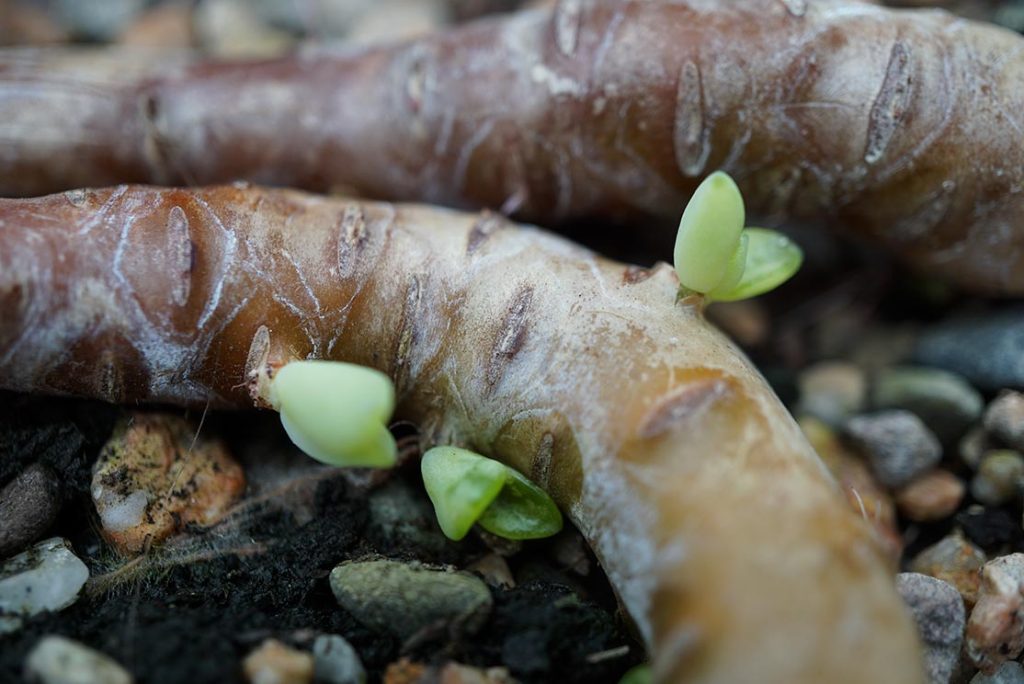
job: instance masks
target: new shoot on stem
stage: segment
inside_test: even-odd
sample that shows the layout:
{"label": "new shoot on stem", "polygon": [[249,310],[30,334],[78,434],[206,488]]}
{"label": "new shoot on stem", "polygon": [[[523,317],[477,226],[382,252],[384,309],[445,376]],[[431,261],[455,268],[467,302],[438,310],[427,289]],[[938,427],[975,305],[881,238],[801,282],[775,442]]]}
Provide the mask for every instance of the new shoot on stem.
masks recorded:
{"label": "new shoot on stem", "polygon": [[515,470],[499,462],[461,448],[444,446],[432,448],[425,453],[421,462],[421,472],[428,495],[433,503],[440,526],[445,535],[454,540],[462,540],[475,522],[493,534],[510,539],[536,539],[553,535],[562,529],[562,516],[552,499],[541,489]]}
{"label": "new shoot on stem", "polygon": [[707,177],[697,189],[683,212],[674,249],[674,263],[680,282],[682,295],[699,294],[711,300],[732,301],[754,297],[774,289],[794,275],[801,265],[803,257],[800,248],[782,233],[762,228],[744,228],[745,210],[742,196],[736,184],[728,174],[718,171]]}
{"label": "new shoot on stem", "polygon": [[396,443],[387,426],[395,407],[395,392],[391,380],[379,371],[358,365],[332,361],[307,360],[290,362],[277,371],[270,384],[268,401],[280,414],[283,427],[296,446],[313,458],[327,464],[343,467],[357,466],[386,468],[394,465],[397,457]]}

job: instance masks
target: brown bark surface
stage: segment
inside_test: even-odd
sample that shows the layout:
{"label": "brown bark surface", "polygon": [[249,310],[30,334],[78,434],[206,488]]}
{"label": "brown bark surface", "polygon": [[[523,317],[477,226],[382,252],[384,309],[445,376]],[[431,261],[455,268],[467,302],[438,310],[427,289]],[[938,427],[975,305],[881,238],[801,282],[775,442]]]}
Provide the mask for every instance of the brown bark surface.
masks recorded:
{"label": "brown bark surface", "polygon": [[678,278],[666,264],[648,271],[611,262],[560,239],[497,218],[419,207],[320,199],[293,192],[227,187],[191,191],[122,187],[110,190],[78,191],[31,200],[0,200],[0,387],[24,391],[68,393],[117,401],[252,406],[247,389],[289,358],[329,358],[373,366],[394,378],[398,400],[397,418],[418,423],[424,444],[464,445],[513,465],[545,487],[588,539],[650,648],[658,682],[922,682],[916,632],[894,588],[891,572],[866,523],[845,506],[832,480],[770,388],[738,350],[702,318],[693,300],[676,301]]}
{"label": "brown bark surface", "polygon": [[849,0],[687,0],[676,2],[563,0],[555,6],[481,22],[402,45],[355,52],[308,54],[263,63],[146,66],[146,58],[105,58],[101,67],[78,55],[63,58],[50,53],[7,53],[0,65],[0,194],[26,195],[120,182],[195,184],[239,179],[319,190],[343,189],[379,198],[498,208],[550,225],[579,217],[612,217],[637,225],[660,218],[653,230],[667,230],[701,177],[721,167],[737,178],[756,219],[816,222],[881,242],[916,266],[989,294],[1024,294],[1024,122],[1024,37],[934,11],[899,11]]}

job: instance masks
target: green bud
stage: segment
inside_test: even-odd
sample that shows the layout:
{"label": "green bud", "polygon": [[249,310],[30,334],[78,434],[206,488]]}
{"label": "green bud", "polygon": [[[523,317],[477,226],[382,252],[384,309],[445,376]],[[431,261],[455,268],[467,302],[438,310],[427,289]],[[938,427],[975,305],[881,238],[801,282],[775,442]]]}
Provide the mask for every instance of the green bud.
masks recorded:
{"label": "green bud", "polygon": [[619,684],[651,684],[653,681],[652,671],[648,665],[639,665],[629,670],[620,680]]}
{"label": "green bud", "polygon": [[740,280],[734,287],[717,289],[713,294],[714,299],[722,301],[734,301],[754,297],[774,289],[792,277],[799,269],[803,260],[802,250],[786,236],[776,231],[759,228],[748,228],[744,232],[749,238],[745,267]]}
{"label": "green bud", "polygon": [[294,443],[311,457],[325,463],[338,466],[390,467],[396,462],[397,446],[387,426],[394,409],[395,400],[393,384],[387,376],[373,369],[348,363],[312,360],[290,362],[276,372],[271,382],[268,400],[280,413],[283,426]]}
{"label": "green bud", "polygon": [[448,446],[430,448],[422,457],[421,472],[428,495],[433,503],[440,527],[446,536],[454,540],[462,539],[476,521],[493,534],[512,539],[530,539],[551,536],[562,528],[562,517],[556,505],[546,493],[518,472],[496,461],[467,450]]}
{"label": "green bud", "polygon": [[734,181],[725,172],[715,172],[702,182],[687,205],[680,221],[674,252],[675,267],[681,284],[686,289],[701,293],[709,293],[719,286],[726,276],[739,245],[745,219],[743,199]]}

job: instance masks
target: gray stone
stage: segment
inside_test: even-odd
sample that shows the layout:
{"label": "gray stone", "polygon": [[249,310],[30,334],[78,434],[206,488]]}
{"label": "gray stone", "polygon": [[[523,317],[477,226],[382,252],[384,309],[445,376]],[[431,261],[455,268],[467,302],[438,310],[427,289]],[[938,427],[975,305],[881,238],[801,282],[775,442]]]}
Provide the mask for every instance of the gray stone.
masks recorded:
{"label": "gray stone", "polygon": [[0,491],[0,558],[5,558],[21,551],[29,544],[37,540],[49,529],[60,510],[60,497],[59,484],[51,470],[40,464],[33,464],[20,473]]}
{"label": "gray stone", "polygon": [[124,29],[128,24],[144,7],[146,0],[107,0],[88,2],[81,0],[51,0],[51,8],[65,27],[78,37],[96,41],[109,41]]}
{"label": "gray stone", "polygon": [[485,583],[480,579],[467,573],[388,560],[368,560],[342,563],[333,570],[330,576],[331,588],[340,605],[365,624],[378,631],[390,633],[405,640],[428,628],[456,624],[467,634],[480,628],[494,601]]}
{"label": "gray stone", "polygon": [[947,684],[958,662],[965,623],[965,611],[962,599],[956,588],[941,580],[915,573],[902,573],[897,576],[896,586],[915,619],[924,647],[925,666],[929,684]]}
{"label": "gray stone", "polygon": [[28,655],[25,666],[26,679],[44,684],[131,684],[133,678],[113,659],[82,644],[61,636],[51,635],[42,638]]}
{"label": "gray stone", "polygon": [[1014,308],[997,313],[948,320],[923,333],[919,339],[913,354],[915,361],[923,365],[939,367],[961,375],[978,388],[989,392],[1005,388],[1024,388],[1024,327],[1024,308]]}
{"label": "gray stone", "polygon": [[983,504],[991,506],[1000,506],[1020,498],[1021,492],[1024,487],[1024,456],[1012,450],[999,450],[989,452],[983,457],[976,473],[970,484],[970,491],[973,497]]}
{"label": "gray stone", "polygon": [[973,471],[977,470],[985,453],[992,449],[993,445],[984,428],[980,426],[975,426],[966,433],[959,442],[958,447],[958,452],[961,461]]}
{"label": "gray stone", "polygon": [[983,420],[985,428],[992,436],[1011,447],[1024,451],[1024,394],[1017,392],[1008,391],[1002,393],[986,408]]}
{"label": "gray stone", "polygon": [[914,413],[945,443],[949,443],[962,435],[981,415],[983,404],[982,396],[959,375],[934,368],[904,366],[882,370],[875,378],[872,393],[872,405],[874,409],[904,409]]}
{"label": "gray stone", "polygon": [[0,634],[18,629],[22,619],[48,611],[55,612],[70,606],[77,600],[79,593],[89,576],[89,569],[72,551],[68,542],[60,538],[51,538],[4,562],[0,567]]}
{"label": "gray stone", "polygon": [[797,380],[800,397],[796,413],[813,416],[832,426],[841,425],[848,417],[864,409],[867,390],[867,381],[863,370],[854,364],[840,361],[830,361],[816,364],[802,371]]}
{"label": "gray stone", "polygon": [[977,673],[970,681],[970,684],[1024,684],[1024,669],[1019,662],[1005,662],[994,674],[990,675],[981,672]]}
{"label": "gray stone", "polygon": [[941,458],[942,451],[938,439],[915,414],[901,410],[891,410],[854,417],[846,423],[845,431],[854,443],[865,453],[878,479],[885,487],[896,488],[906,484],[938,463]]}
{"label": "gray stone", "polygon": [[337,635],[320,635],[313,643],[313,654],[315,661],[315,680],[327,684],[364,684],[366,680],[366,673],[358,654],[348,641]]}

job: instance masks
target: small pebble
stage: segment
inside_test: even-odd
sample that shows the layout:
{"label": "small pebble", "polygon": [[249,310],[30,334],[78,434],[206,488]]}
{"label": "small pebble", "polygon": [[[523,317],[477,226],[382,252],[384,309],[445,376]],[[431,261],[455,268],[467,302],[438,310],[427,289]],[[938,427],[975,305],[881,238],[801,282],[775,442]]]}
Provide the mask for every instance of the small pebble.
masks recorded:
{"label": "small pebble", "polygon": [[158,543],[190,524],[207,526],[217,522],[240,496],[245,488],[244,472],[220,441],[196,436],[196,428],[183,419],[173,415],[138,413],[129,421],[120,423],[101,451],[93,470],[91,495],[101,521],[103,536],[123,554],[133,554],[142,551],[147,544]]}
{"label": "small pebble", "polygon": [[883,370],[875,378],[872,394],[872,406],[874,410],[893,409],[904,409],[914,413],[945,443],[950,443],[962,435],[966,429],[980,417],[983,406],[983,400],[980,394],[960,376],[940,369],[921,367],[896,367]]}
{"label": "small pebble", "polygon": [[311,684],[314,676],[314,657],[309,653],[294,649],[274,639],[268,639],[246,657],[243,662],[243,670],[247,679],[250,684]]}
{"label": "small pebble", "polygon": [[193,14],[195,34],[202,49],[211,56],[225,59],[268,58],[281,55],[294,45],[295,39],[288,33],[265,23],[244,0],[201,0]]}
{"label": "small pebble", "polygon": [[145,6],[145,0],[104,0],[100,2],[83,2],[79,0],[51,0],[50,7],[62,24],[77,37],[93,41],[108,41],[118,34]]}
{"label": "small pebble", "polygon": [[927,330],[919,337],[913,355],[916,363],[941,368],[962,375],[973,385],[984,391],[996,391],[1003,388],[1024,388],[1024,336],[1024,309],[1017,308],[987,315],[954,319],[942,323]]}
{"label": "small pebble", "polygon": [[337,635],[321,635],[314,640],[313,649],[315,676],[316,681],[326,684],[364,684],[366,680],[366,673],[358,654],[348,641]]}
{"label": "small pebble", "polygon": [[468,570],[478,573],[489,586],[505,589],[510,589],[516,586],[513,574],[503,556],[492,552],[482,557],[468,566]]}
{"label": "small pebble", "polygon": [[958,452],[961,461],[973,471],[979,467],[981,460],[985,453],[992,449],[993,445],[987,433],[983,427],[977,426],[969,430],[961,439],[958,445]]}
{"label": "small pebble", "polygon": [[44,684],[130,684],[133,680],[127,671],[113,659],[78,642],[58,635],[50,635],[42,638],[28,655],[25,664],[25,673],[26,679]]}
{"label": "small pebble", "polygon": [[1024,669],[1019,662],[1006,662],[993,674],[978,673],[970,680],[970,684],[1024,684]]}
{"label": "small pebble", "polygon": [[961,534],[953,533],[919,553],[911,562],[909,566],[910,571],[943,580],[956,588],[969,606],[974,604],[977,598],[980,581],[980,571],[987,559],[984,552],[969,542]]}
{"label": "small pebble", "polygon": [[985,673],[993,674],[1003,662],[1017,658],[1024,649],[1024,571],[1024,553],[1015,553],[991,560],[983,567],[977,601],[968,620],[966,635],[966,650],[972,662]]}
{"label": "small pebble", "polygon": [[1021,492],[1024,485],[1024,456],[1012,450],[1000,450],[987,453],[982,459],[977,472],[971,482],[970,487],[971,495],[982,504],[993,506],[1000,506],[1020,498]]}
{"label": "small pebble", "polygon": [[847,422],[845,429],[848,436],[866,455],[879,481],[885,486],[892,488],[903,486],[938,463],[941,458],[941,447],[936,437],[915,414],[901,410],[892,410],[854,417]]}
{"label": "small pebble", "polygon": [[800,397],[796,412],[813,416],[832,426],[842,425],[850,416],[864,409],[867,390],[867,379],[861,368],[851,363],[839,361],[817,363],[801,372],[798,379],[799,393]]}
{"label": "small pebble", "polygon": [[984,426],[992,436],[1013,448],[1024,451],[1024,393],[1008,391],[1002,393],[986,408],[983,419]]}
{"label": "small pebble", "polygon": [[330,573],[331,588],[340,605],[363,623],[378,631],[390,633],[405,641],[426,628],[457,622],[465,633],[470,633],[481,626],[493,603],[490,591],[482,580],[471,574],[388,560],[343,562]]}
{"label": "small pebble", "polygon": [[53,472],[47,467],[37,463],[28,467],[0,490],[0,560],[21,551],[29,544],[37,540],[49,529],[60,510],[60,486]]}
{"label": "small pebble", "polygon": [[901,513],[910,520],[917,522],[924,522],[940,520],[953,514],[959,506],[965,493],[965,484],[948,470],[936,469],[917,478],[896,493],[895,502]]}
{"label": "small pebble", "polygon": [[68,607],[78,599],[79,593],[89,576],[89,569],[72,551],[67,540],[55,537],[39,543],[24,552],[9,559],[0,566],[0,634],[17,630],[21,625],[21,618],[27,618],[45,612],[55,612]]}
{"label": "small pebble", "polygon": [[924,646],[925,666],[929,684],[946,684],[958,663],[961,647],[965,622],[965,611],[962,598],[956,588],[941,580],[915,573],[900,573],[896,579],[896,587],[914,617]]}

